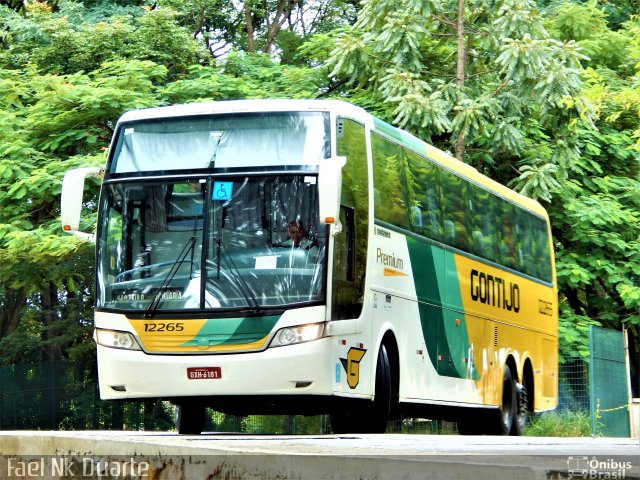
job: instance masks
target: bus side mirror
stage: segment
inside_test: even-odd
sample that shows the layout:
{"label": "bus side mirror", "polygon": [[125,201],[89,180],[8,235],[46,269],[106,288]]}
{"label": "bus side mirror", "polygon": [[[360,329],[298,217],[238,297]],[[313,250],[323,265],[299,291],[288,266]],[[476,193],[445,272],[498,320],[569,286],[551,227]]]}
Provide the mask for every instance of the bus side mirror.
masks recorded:
{"label": "bus side mirror", "polygon": [[103,173],[103,169],[98,167],[87,167],[70,170],[65,174],[62,186],[61,199],[61,219],[62,229],[66,232],[74,235],[86,241],[90,241],[95,242],[95,235],[79,231],[79,227],[82,205],[84,186],[86,177],[91,176],[99,176]]}
{"label": "bus side mirror", "polygon": [[318,183],[319,201],[319,208],[320,222],[323,224],[339,224],[339,215],[341,188],[342,182],[342,169],[346,163],[346,157],[342,156],[336,156],[322,161],[319,165]]}

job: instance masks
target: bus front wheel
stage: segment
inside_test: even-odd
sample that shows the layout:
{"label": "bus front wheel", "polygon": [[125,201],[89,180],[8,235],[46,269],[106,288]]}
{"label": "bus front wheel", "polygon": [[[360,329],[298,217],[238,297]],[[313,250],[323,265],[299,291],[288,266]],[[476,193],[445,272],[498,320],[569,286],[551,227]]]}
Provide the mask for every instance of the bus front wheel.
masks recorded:
{"label": "bus front wheel", "polygon": [[376,366],[375,395],[374,400],[365,404],[360,401],[345,405],[342,411],[333,413],[330,417],[332,430],[335,434],[352,433],[385,433],[390,413],[392,393],[391,370],[389,359],[385,345],[380,346]]}

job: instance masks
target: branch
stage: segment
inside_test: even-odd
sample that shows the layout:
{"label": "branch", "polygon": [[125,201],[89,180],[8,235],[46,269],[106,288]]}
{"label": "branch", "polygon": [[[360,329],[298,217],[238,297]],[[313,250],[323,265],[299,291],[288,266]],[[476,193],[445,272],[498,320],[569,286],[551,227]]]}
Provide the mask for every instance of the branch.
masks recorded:
{"label": "branch", "polygon": [[457,29],[457,22],[452,21],[445,17],[444,17],[437,15],[432,15],[435,19],[446,25],[453,27],[455,29]]}
{"label": "branch", "polygon": [[200,10],[199,15],[198,21],[196,25],[196,28],[193,34],[193,38],[196,39],[202,32],[206,18],[206,13],[205,8],[203,5]]}
{"label": "branch", "polygon": [[508,84],[510,80],[509,78],[505,78],[501,85],[499,85],[497,89],[491,94],[491,98],[495,97],[495,96],[503,90]]}
{"label": "branch", "polygon": [[319,94],[316,98],[319,99],[325,97],[338,89],[348,83],[348,79],[344,79],[342,80],[337,82],[332,85],[330,85],[326,91]]}
{"label": "branch", "polygon": [[270,25],[268,26],[266,40],[265,44],[262,50],[264,53],[268,53],[277,34],[286,21],[290,16],[294,6],[294,1],[288,0],[279,0],[274,18]]}

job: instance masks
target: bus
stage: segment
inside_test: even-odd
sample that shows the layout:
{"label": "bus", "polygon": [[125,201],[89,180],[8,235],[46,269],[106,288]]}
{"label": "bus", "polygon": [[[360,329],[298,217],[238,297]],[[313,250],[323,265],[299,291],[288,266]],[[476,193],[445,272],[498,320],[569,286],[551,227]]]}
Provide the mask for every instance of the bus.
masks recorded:
{"label": "bus", "polygon": [[[80,168],[65,173],[60,209],[63,230],[96,243],[95,331],[100,395],[103,400],[166,400],[177,406],[177,428],[180,434],[201,434],[207,408],[235,415],[264,414],[329,415],[333,433],[383,433],[389,420],[415,416],[456,421],[461,434],[521,434],[529,414],[556,408],[558,393],[558,308],[552,240],[548,216],[541,205],[492,180],[440,150],[346,102],[329,100],[235,100],[151,108],[127,112],[117,121],[105,168]],[[85,179],[91,175],[102,178],[96,234],[79,229]]]}

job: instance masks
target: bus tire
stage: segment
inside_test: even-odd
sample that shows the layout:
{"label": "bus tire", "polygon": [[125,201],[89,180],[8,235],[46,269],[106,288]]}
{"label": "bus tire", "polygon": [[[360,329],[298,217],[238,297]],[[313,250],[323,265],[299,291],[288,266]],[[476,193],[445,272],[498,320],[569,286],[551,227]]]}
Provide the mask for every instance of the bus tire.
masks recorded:
{"label": "bus tire", "polygon": [[517,407],[517,397],[516,384],[511,370],[509,366],[505,364],[503,376],[502,401],[495,424],[497,428],[496,434],[501,435],[509,435],[515,422]]}
{"label": "bus tire", "polygon": [[355,402],[343,411],[331,413],[330,418],[332,430],[335,434],[351,433],[385,433],[390,413],[392,393],[391,370],[386,348],[383,343],[380,348],[377,359],[376,368],[375,393],[374,400],[365,405],[361,402]]}
{"label": "bus tire", "polygon": [[516,409],[515,416],[510,434],[516,436],[521,436],[527,424],[529,409],[529,387],[527,383],[526,376],[523,375],[522,384],[516,384]]}
{"label": "bus tire", "polygon": [[391,410],[392,387],[391,376],[391,368],[386,347],[383,343],[380,348],[377,361],[376,372],[375,397],[373,402],[372,409],[373,410],[370,421],[372,431],[368,433],[385,433]]}
{"label": "bus tire", "polygon": [[184,402],[177,405],[176,428],[179,434],[184,435],[200,435],[204,429],[205,419],[205,413],[206,409],[204,405],[196,402]]}
{"label": "bus tire", "polygon": [[[523,399],[518,396],[518,391],[509,365],[505,365],[502,377],[502,401],[499,409],[488,412],[476,411],[473,415],[469,413],[458,421],[458,434],[463,435],[521,435],[526,421],[526,410],[523,418],[520,412],[519,402]],[[523,422],[520,427],[517,422]]]}

